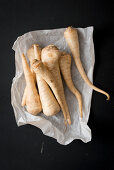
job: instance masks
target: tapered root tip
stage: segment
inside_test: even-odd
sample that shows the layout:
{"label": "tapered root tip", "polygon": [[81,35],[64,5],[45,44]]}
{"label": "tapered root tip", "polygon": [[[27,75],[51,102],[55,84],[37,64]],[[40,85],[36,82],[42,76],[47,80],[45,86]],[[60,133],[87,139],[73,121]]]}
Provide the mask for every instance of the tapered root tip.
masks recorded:
{"label": "tapered root tip", "polygon": [[67,120],[64,120],[64,123],[66,127],[67,125]]}
{"label": "tapered root tip", "polygon": [[22,58],[25,58],[25,56],[23,52],[21,55]]}
{"label": "tapered root tip", "polygon": [[67,123],[66,121],[64,132],[65,133],[67,129]]}
{"label": "tapered root tip", "polygon": [[22,102],[21,105],[23,108],[26,104]]}
{"label": "tapered root tip", "polygon": [[[67,122],[70,126],[71,124],[71,119],[69,118],[66,119],[68,120],[64,120],[65,127],[67,128]],[[65,129],[65,131],[66,131],[66,130]]]}
{"label": "tapered root tip", "polygon": [[71,121],[68,117],[67,121],[69,125],[71,125]]}
{"label": "tapered root tip", "polygon": [[107,99],[105,100],[110,100],[110,96],[111,95],[107,94]]}
{"label": "tapered root tip", "polygon": [[83,114],[81,113],[80,112],[80,117],[83,118]]}

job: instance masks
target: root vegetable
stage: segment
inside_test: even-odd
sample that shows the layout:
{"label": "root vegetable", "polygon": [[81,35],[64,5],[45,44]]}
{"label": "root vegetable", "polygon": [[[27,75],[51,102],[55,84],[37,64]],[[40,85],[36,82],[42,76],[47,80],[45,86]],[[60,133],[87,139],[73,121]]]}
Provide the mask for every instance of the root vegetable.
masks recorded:
{"label": "root vegetable", "polygon": [[60,67],[61,72],[66,83],[71,92],[75,95],[78,101],[79,107],[80,116],[82,117],[82,98],[80,93],[79,92],[75,87],[72,80],[71,73],[71,56],[69,54],[63,53],[62,54],[59,61]]}
{"label": "root vegetable", "polygon": [[78,35],[77,30],[71,27],[68,27],[64,33],[64,36],[70,48],[73,55],[74,60],[79,72],[80,72],[81,76],[83,79],[88,85],[90,87],[96,91],[101,93],[107,96],[107,100],[111,99],[110,98],[109,94],[93,85],[89,79],[88,78],[85,72],[80,59],[79,44],[78,39]]}
{"label": "root vegetable", "polygon": [[35,60],[33,62],[33,66],[32,64],[33,69],[37,76],[41,77],[44,81],[45,80],[52,90],[55,96],[58,101],[58,102],[60,105],[64,115],[65,124],[67,124],[67,117],[65,108],[63,104],[64,102],[62,99],[60,92],[60,90],[56,81],[55,80],[55,79],[52,74],[48,69],[41,61]]}
{"label": "root vegetable", "polygon": [[[57,99],[59,104],[60,104],[64,117],[65,121],[67,118],[67,122],[70,124],[71,124],[71,120],[68,108],[65,97],[64,92],[64,90],[61,77],[60,72],[59,63],[59,59],[61,54],[57,47],[54,46],[54,45],[50,45],[46,47],[42,50],[41,55],[42,62],[45,64],[54,78],[53,82],[51,83],[51,87],[53,92],[55,95],[56,99]],[[55,83],[56,81],[56,85]]]}
{"label": "root vegetable", "polygon": [[[36,44],[32,45],[32,46],[27,52],[27,57],[29,58],[30,64],[30,68],[35,82],[36,84],[36,76],[32,69],[31,64],[32,60],[36,58],[36,59],[40,60],[41,58],[41,49],[39,45],[37,44]],[[26,105],[26,98],[27,88],[26,86],[24,92],[21,105],[24,106]],[[36,50],[38,50],[37,55],[36,57],[34,54],[34,46],[35,45],[37,49],[35,49]]]}
{"label": "root vegetable", "polygon": [[[40,76],[37,73],[36,75],[37,83],[39,91],[40,99],[42,104],[43,112],[46,116],[50,116],[54,115],[60,111],[60,109],[59,105],[52,92],[45,80]],[[35,44],[34,47],[34,55],[37,60],[41,54],[41,52]]]}
{"label": "root vegetable", "polygon": [[40,112],[41,112],[42,109],[39,95],[38,94],[35,84],[33,76],[28,64],[25,56],[24,55],[23,53],[22,56],[21,54],[23,68],[26,82],[27,89],[26,98],[26,103],[27,111],[32,114],[35,115],[36,115]]}

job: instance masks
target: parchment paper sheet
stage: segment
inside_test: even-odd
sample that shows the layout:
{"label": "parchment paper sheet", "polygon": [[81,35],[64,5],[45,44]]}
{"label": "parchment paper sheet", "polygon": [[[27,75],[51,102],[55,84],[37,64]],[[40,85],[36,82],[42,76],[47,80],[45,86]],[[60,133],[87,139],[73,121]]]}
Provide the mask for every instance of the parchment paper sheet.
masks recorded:
{"label": "parchment paper sheet", "polygon": [[[66,132],[65,132],[64,120],[63,115],[61,111],[56,115],[51,117],[47,117],[42,113],[38,114],[38,116],[34,116],[30,114],[26,111],[26,108],[21,106],[22,98],[25,86],[25,80],[23,72],[22,64],[20,55],[23,53],[26,55],[27,51],[33,43],[38,43],[42,48],[50,44],[54,44],[61,50],[71,53],[69,48],[64,38],[64,34],[65,28],[61,28],[63,29],[41,30],[29,32],[17,38],[13,46],[13,50],[15,51],[15,61],[16,73],[14,78],[13,78],[11,90],[11,102],[13,107],[16,120],[18,126],[26,124],[30,124],[35,126],[41,129],[44,135],[52,137],[56,139],[58,143],[65,145],[69,144],[75,139],[80,139],[85,143],[91,141],[91,131],[87,124],[90,112],[91,100],[92,94],[92,90],[85,84],[80,75],[75,65],[74,61],[72,56],[72,78],[75,85],[82,95],[83,101],[83,118],[81,119],[79,115],[78,103],[75,97],[69,90],[63,81],[65,92],[65,94],[70,113],[71,117],[72,124],[70,127],[68,124]],[[93,71],[95,59],[94,55],[93,34],[93,27],[89,27],[85,28],[77,28],[79,37],[81,60],[88,77],[93,82]]]}

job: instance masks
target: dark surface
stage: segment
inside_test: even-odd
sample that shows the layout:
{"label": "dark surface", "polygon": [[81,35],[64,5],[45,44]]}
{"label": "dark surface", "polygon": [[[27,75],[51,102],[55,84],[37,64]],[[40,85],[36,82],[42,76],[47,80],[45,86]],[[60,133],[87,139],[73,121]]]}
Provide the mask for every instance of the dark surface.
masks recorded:
{"label": "dark surface", "polygon": [[[44,1],[38,0],[34,1],[30,0],[24,1],[0,0],[0,48],[1,52],[0,59],[0,102],[0,170],[10,170],[17,169],[32,170],[36,169],[41,170],[54,169],[58,169],[97,170],[113,169],[114,157],[114,142],[113,138],[114,112],[114,45],[113,16],[114,6],[108,1],[90,1],[86,0],[84,1],[80,0],[72,1]],[[12,50],[12,46],[17,37],[29,31],[41,29],[46,29],[66,27],[70,25],[77,27],[84,27],[94,25],[94,30],[95,58],[96,60],[94,72],[94,84],[110,93],[111,95],[111,100],[107,102],[104,96],[95,92],[93,93],[90,118],[88,124],[92,130],[92,141],[86,144],[79,140],[76,140],[67,146],[63,146],[59,144],[53,139],[43,135],[39,129],[29,125],[17,127],[11,103],[10,91],[12,80],[15,74],[14,51]],[[43,151],[41,155],[41,148],[43,144]]]}

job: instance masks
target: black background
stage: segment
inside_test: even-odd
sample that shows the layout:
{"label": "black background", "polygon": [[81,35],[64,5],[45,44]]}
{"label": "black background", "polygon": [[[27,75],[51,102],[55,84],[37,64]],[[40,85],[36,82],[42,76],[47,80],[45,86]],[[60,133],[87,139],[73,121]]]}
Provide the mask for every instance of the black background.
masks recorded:
{"label": "black background", "polygon": [[[25,1],[7,0],[0,0],[0,67],[0,170],[10,170],[17,169],[31,170],[38,169],[36,170],[59,169],[65,169],[90,170],[88,169],[97,170],[113,169],[114,158],[113,154],[114,154],[113,126],[114,122],[114,69],[113,70],[114,62],[114,28],[113,26],[114,22],[113,15],[114,7],[110,1],[91,1],[93,0],[59,1],[29,0]],[[94,72],[94,84],[108,92],[111,96],[111,99],[108,103],[105,99],[104,95],[94,92],[92,98],[91,112],[88,124],[92,130],[92,141],[86,144],[79,140],[76,140],[67,146],[63,146],[59,144],[53,139],[42,134],[41,130],[32,126],[28,125],[17,127],[11,103],[11,98],[10,91],[12,80],[15,74],[14,51],[12,50],[12,46],[17,37],[29,31],[41,29],[62,28],[70,25],[77,27],[81,27],[94,26],[94,36],[93,34],[95,49],[95,58],[96,60]],[[41,148],[43,144],[43,151],[41,155]]]}

